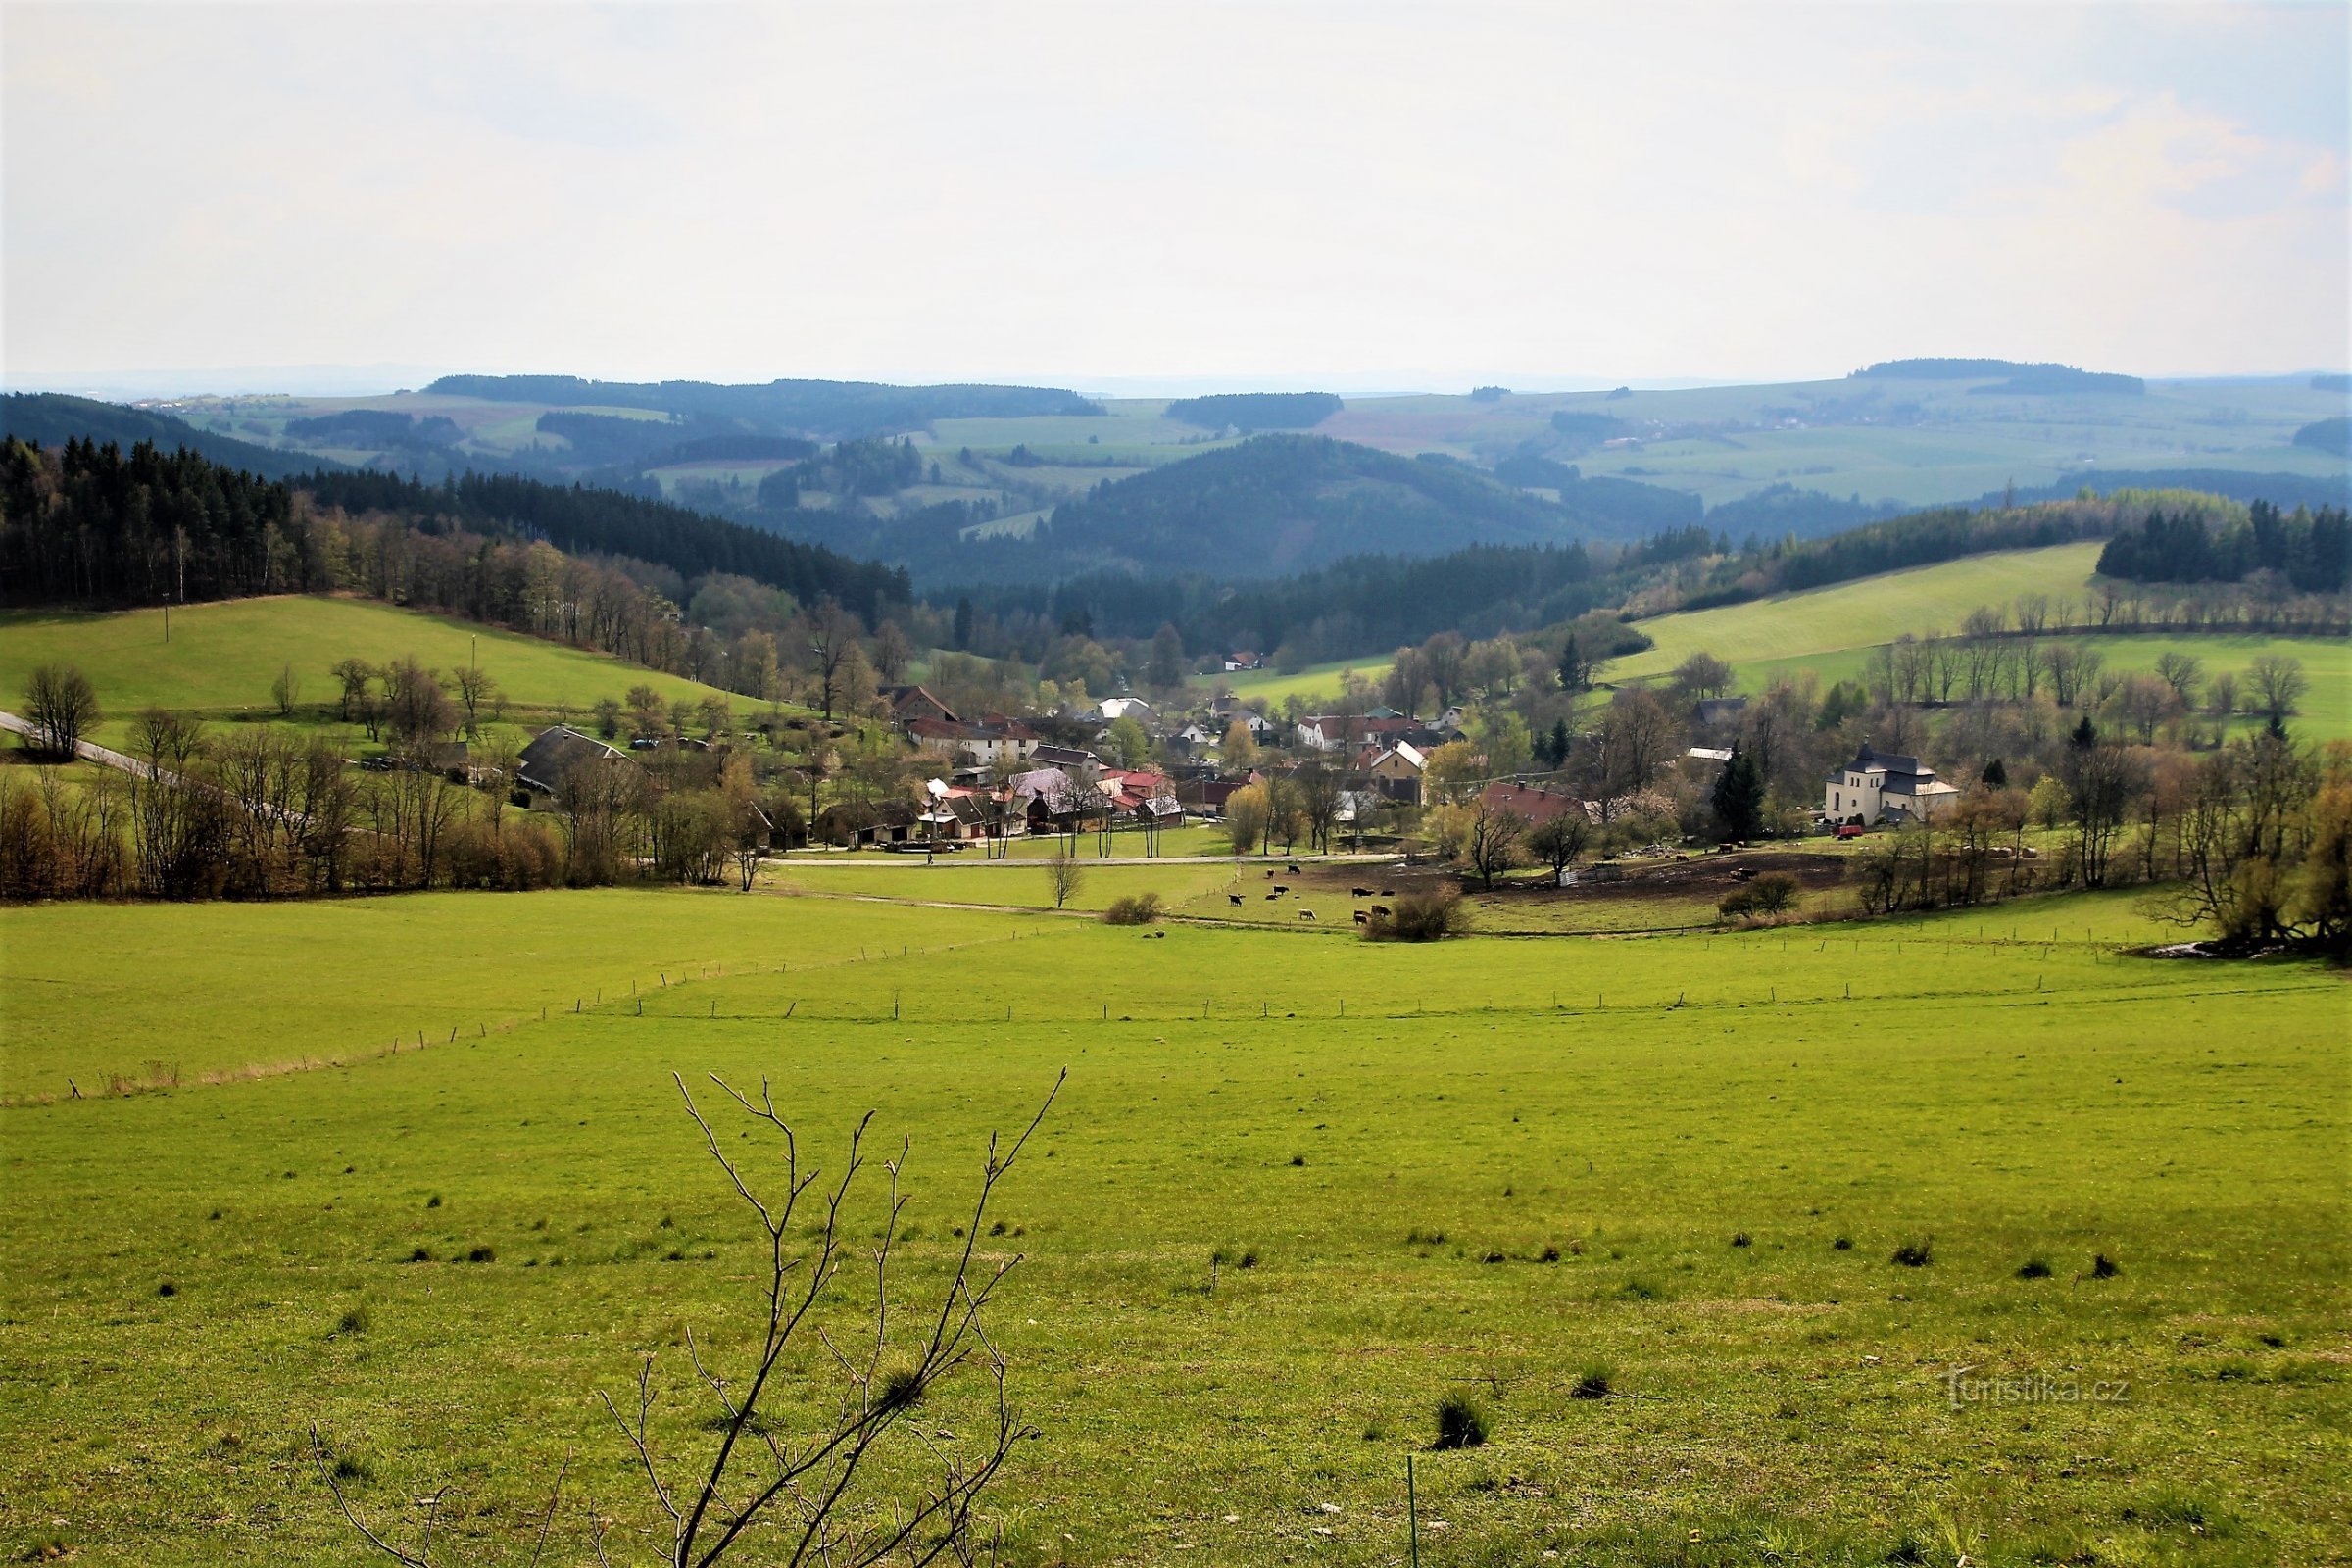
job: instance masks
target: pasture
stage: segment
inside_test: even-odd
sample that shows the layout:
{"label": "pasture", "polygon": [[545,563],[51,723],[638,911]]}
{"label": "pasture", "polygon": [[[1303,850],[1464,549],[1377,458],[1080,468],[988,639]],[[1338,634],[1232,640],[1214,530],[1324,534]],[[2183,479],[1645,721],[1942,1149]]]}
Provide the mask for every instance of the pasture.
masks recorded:
{"label": "pasture", "polygon": [[[0,1108],[13,1217],[0,1246],[9,1445],[0,1454],[0,1550],[102,1564],[366,1562],[304,1457],[316,1419],[379,1518],[453,1481],[458,1555],[526,1554],[556,1466],[575,1454],[555,1561],[581,1560],[577,1498],[613,1520],[615,1558],[646,1541],[652,1512],[592,1392],[622,1389],[650,1349],[669,1390],[652,1429],[664,1451],[710,1443],[677,1371],[684,1328],[722,1360],[742,1356],[751,1227],[681,1113],[668,1073],[764,1077],[828,1163],[858,1113],[914,1141],[906,1253],[935,1271],[973,1184],[983,1132],[1023,1120],[1062,1066],[1071,1082],[1003,1200],[992,1254],[1023,1254],[996,1323],[1022,1411],[1039,1426],[999,1495],[1011,1563],[1396,1564],[1405,1556],[1403,1462],[1417,1457],[1422,1556],[1433,1564],[1866,1562],[2233,1564],[2344,1560],[2346,1069],[2342,980],[2305,963],[2228,965],[2130,957],[2152,935],[2124,897],[2090,897],[1884,926],[1703,936],[1369,946],[1342,934],[1180,926],[1154,937],[1077,919],[754,894],[614,891],[208,906],[0,909],[11,1085],[47,1091],[73,1065],[179,1055],[225,1067],[353,1052],[345,1066]],[[1469,1391],[1494,1413],[1486,1446],[1430,1453],[1436,1399]],[[1955,1397],[1952,1368],[2101,1394],[2034,1401]],[[428,1048],[361,1059],[373,1043],[422,1026]],[[952,1431],[976,1412],[946,1391],[925,1417]]]}
{"label": "pasture", "polygon": [[667,701],[704,699],[713,689],[607,655],[368,600],[322,596],[285,596],[192,605],[172,609],[169,643],[160,608],[99,613],[41,611],[0,611],[0,664],[6,702],[16,702],[25,672],[46,661],[72,662],[91,679],[109,718],[119,723],[150,705],[213,718],[273,713],[272,683],[289,663],[299,679],[303,706],[334,705],[339,689],[330,666],[347,656],[381,664],[412,654],[427,666],[449,671],[475,660],[496,678],[512,708],[582,713],[603,697],[618,698],[635,685],[651,686]]}

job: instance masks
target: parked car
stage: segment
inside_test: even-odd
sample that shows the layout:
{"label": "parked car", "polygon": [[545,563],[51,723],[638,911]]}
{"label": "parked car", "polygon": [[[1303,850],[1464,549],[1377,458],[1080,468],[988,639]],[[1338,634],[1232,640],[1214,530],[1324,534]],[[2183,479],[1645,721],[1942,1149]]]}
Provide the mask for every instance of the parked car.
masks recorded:
{"label": "parked car", "polygon": [[1838,826],[1836,831],[1837,838],[1840,840],[1856,839],[1864,836],[1866,830],[1862,825],[1855,823],[1846,823]]}

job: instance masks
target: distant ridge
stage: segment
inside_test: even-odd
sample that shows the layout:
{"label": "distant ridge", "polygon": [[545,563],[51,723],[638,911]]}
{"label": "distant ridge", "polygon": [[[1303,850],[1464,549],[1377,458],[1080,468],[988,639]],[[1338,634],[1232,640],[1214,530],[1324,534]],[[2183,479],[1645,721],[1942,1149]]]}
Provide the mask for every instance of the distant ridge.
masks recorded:
{"label": "distant ridge", "polygon": [[870,382],[782,379],[759,384],[724,384],[700,381],[606,382],[565,375],[456,375],[440,377],[426,391],[501,401],[633,408],[732,421],[755,433],[801,434],[832,438],[910,431],[942,418],[1100,416],[1101,406],[1066,389],[972,384],[900,386]]}
{"label": "distant ridge", "polygon": [[1988,379],[2006,377],[1999,385],[1971,389],[1979,393],[2022,395],[2143,395],[2146,387],[2142,378],[2108,372],[2094,372],[2055,363],[2023,363],[1995,359],[1919,358],[1877,363],[1849,373],[1849,378],[1948,379]]}
{"label": "distant ridge", "polygon": [[280,450],[203,430],[178,418],[147,410],[58,393],[25,393],[0,397],[0,432],[50,448],[76,438],[115,444],[126,451],[144,441],[166,451],[186,448],[217,464],[270,479],[282,479],[315,471],[343,469],[345,465],[302,453]]}

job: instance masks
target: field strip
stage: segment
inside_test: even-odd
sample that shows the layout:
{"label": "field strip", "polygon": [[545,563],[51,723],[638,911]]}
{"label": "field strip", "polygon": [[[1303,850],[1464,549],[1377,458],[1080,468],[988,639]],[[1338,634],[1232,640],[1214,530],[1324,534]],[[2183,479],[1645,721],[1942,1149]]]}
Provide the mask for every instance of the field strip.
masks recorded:
{"label": "field strip", "polygon": [[[194,1086],[215,1087],[318,1070],[345,1068],[455,1043],[462,1038],[462,1023],[437,1042],[418,1029],[414,1045],[402,1033],[383,1046],[360,1047],[325,1055],[315,1054],[209,1069],[183,1079],[177,1068],[156,1060],[139,1074],[114,1073],[87,1092],[69,1074],[64,1095],[52,1091],[0,1096],[0,1110],[26,1105],[48,1105],[64,1101],[99,1100],[172,1091]],[[802,963],[802,973],[1021,940],[1022,932],[1004,935],[870,953]],[[790,961],[739,968],[732,972],[684,974],[673,983],[663,971],[646,992],[632,978],[626,995],[637,997],[721,979],[792,972]],[[477,1022],[475,1040],[486,1039],[491,1032],[506,1034],[561,1015],[543,1004],[539,1017],[512,1016],[494,1022]],[[600,989],[594,1002],[575,998],[574,1015],[618,1004],[605,1002]],[[11,983],[70,984],[28,975]]]}

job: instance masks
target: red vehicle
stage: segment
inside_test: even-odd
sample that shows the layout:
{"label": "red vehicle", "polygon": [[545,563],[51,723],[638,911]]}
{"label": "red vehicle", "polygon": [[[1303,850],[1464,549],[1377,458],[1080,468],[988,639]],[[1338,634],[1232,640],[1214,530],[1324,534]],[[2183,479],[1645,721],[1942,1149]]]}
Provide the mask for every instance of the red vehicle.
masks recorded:
{"label": "red vehicle", "polygon": [[1840,840],[1854,839],[1864,836],[1866,830],[1861,824],[1847,823],[1838,826],[1836,831],[1836,837]]}

